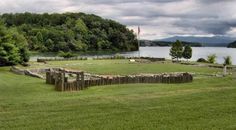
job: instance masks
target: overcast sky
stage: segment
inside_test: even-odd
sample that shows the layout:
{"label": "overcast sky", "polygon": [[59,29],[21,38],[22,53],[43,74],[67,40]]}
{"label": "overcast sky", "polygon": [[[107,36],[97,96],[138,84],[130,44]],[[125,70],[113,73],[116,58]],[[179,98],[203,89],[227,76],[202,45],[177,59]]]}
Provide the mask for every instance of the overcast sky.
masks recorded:
{"label": "overcast sky", "polygon": [[92,13],[100,16],[118,21],[126,25],[131,29],[137,30],[139,25],[141,29],[141,39],[158,39],[173,36],[184,36],[188,35],[199,36],[211,36],[218,35],[225,36],[236,37],[236,0],[0,0],[0,13],[19,12],[29,12],[40,13],[47,12],[51,13],[56,12],[60,13],[67,12],[79,12]]}

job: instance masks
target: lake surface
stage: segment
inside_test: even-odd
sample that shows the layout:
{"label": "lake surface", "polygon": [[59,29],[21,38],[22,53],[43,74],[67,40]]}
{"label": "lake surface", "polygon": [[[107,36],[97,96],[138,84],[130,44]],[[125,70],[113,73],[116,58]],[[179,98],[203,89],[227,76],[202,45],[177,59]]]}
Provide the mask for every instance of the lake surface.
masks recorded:
{"label": "lake surface", "polygon": [[[207,56],[211,54],[216,54],[217,58],[217,63],[218,63],[222,64],[224,61],[224,57],[229,56],[233,57],[232,58],[232,61],[235,66],[236,64],[236,48],[217,47],[216,47],[192,47],[193,50],[193,54],[191,59],[189,60],[194,61],[195,61],[200,58],[204,58],[207,59]],[[169,55],[169,53],[170,47],[140,47],[140,56],[147,57],[155,57],[171,59],[171,58]],[[139,54],[139,52],[127,52],[129,53],[124,53],[124,55],[131,56],[138,56]]]}
{"label": "lake surface", "polygon": [[[224,57],[229,56],[231,56],[233,64],[236,65],[236,48],[217,47],[192,47],[193,51],[193,55],[191,59],[189,60],[194,61],[195,61],[200,58],[204,58],[207,59],[207,56],[211,54],[216,54],[217,58],[217,63],[218,63],[222,64],[224,61]],[[170,58],[169,53],[170,47],[140,47],[140,52],[139,51],[131,52],[124,52],[119,54],[124,56],[131,57],[138,57],[140,53],[140,56],[145,57],[154,57],[171,59],[171,56]],[[116,54],[112,54],[108,55],[82,55],[85,57],[106,57],[113,56]],[[36,61],[37,58],[43,57],[54,58],[51,56],[40,56],[35,55],[37,56],[32,56],[30,60],[32,61]]]}

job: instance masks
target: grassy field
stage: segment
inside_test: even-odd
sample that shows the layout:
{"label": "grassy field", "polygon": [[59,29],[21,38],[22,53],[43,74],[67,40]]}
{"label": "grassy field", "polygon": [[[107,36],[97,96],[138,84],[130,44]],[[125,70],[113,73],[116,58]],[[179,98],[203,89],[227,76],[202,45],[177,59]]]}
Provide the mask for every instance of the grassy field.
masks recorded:
{"label": "grassy field", "polygon": [[[152,73],[176,72],[183,72],[204,73],[210,73],[212,74],[217,73],[221,73],[223,69],[205,67],[203,66],[194,66],[188,65],[174,64],[170,62],[162,63],[163,62],[145,63],[132,63],[128,61],[130,60],[86,60],[84,61],[53,61],[49,62],[46,64],[42,63],[32,62],[30,64],[31,66],[26,68],[35,68],[56,67],[61,67],[78,70],[82,70],[93,73],[102,74],[108,74],[112,75],[117,74],[124,74],[122,75],[129,74]],[[25,67],[22,68],[26,69]]]}
{"label": "grassy field", "polygon": [[[236,85],[235,77],[231,76],[220,78],[215,77],[205,78],[196,78],[193,83],[181,84],[140,84],[120,85],[93,87],[83,91],[77,92],[58,92],[54,91],[53,86],[46,85],[44,80],[23,76],[13,74],[9,72],[9,67],[0,68],[0,129],[83,129],[141,129],[177,129],[181,130],[186,129],[232,129],[236,129]],[[47,65],[37,65],[42,67],[51,66],[67,66],[68,68],[85,70],[91,72],[106,74],[126,74],[142,72],[149,73],[187,71],[203,73],[216,73],[221,71],[221,69],[188,66],[176,64],[131,64],[123,60],[116,60],[94,61],[65,62],[51,62]],[[32,68],[37,67],[36,63],[32,63]]]}

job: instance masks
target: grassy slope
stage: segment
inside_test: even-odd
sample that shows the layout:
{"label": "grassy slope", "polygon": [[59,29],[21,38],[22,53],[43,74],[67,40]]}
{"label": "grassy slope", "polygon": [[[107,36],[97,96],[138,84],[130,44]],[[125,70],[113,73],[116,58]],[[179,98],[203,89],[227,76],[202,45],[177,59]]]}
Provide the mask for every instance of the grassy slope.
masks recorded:
{"label": "grassy slope", "polygon": [[[158,129],[228,129],[236,129],[235,119],[236,121],[236,81],[230,77],[222,78],[195,79],[193,83],[183,84],[145,84],[119,85],[99,87],[94,87],[84,91],[76,92],[68,92],[62,93],[53,91],[53,86],[45,85],[44,81],[39,79],[23,76],[19,76],[8,72],[8,68],[0,68],[0,129]],[[108,72],[115,71],[101,65],[94,69],[88,64],[82,68],[91,71],[95,70],[98,73],[104,73],[107,69]],[[119,68],[115,73],[130,73]],[[132,67],[126,65],[128,70]],[[208,69],[203,71],[209,73]],[[164,70],[169,70],[169,67]],[[140,70],[134,70],[137,72]]]}

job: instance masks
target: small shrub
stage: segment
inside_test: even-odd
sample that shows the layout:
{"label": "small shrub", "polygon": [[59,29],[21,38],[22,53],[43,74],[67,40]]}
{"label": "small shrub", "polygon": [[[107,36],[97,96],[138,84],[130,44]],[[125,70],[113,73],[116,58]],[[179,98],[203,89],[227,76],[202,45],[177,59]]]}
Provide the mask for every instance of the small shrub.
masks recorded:
{"label": "small shrub", "polygon": [[216,61],[217,56],[214,54],[212,54],[208,56],[208,62],[211,63],[215,63]]}
{"label": "small shrub", "polygon": [[60,51],[58,54],[59,57],[67,58],[71,58],[76,56],[70,52],[66,52]]}
{"label": "small shrub", "polygon": [[80,57],[79,60],[87,60],[89,58],[85,57]]}
{"label": "small shrub", "polygon": [[200,58],[196,61],[198,62],[207,63],[207,60],[203,58]]}
{"label": "small shrub", "polygon": [[31,65],[25,62],[24,62],[20,64],[25,67],[29,67]]}
{"label": "small shrub", "polygon": [[227,65],[232,65],[232,58],[229,56],[225,57],[224,58],[224,64]]}
{"label": "small shrub", "polygon": [[125,59],[125,57],[118,54],[117,54],[112,58],[117,59]]}

